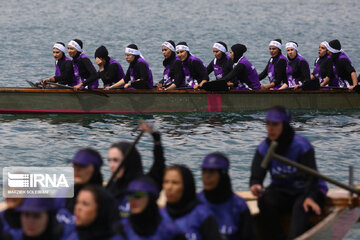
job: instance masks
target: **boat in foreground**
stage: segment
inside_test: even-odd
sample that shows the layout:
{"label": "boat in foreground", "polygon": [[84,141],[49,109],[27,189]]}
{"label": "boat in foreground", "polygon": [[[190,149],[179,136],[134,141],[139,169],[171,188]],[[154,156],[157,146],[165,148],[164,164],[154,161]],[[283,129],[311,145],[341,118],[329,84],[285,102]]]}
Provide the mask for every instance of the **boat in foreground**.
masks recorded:
{"label": "boat in foreground", "polygon": [[[330,189],[327,195],[326,203],[321,216],[312,216],[311,220],[314,225],[312,228],[296,238],[296,240],[301,240],[312,239],[317,240],[342,239],[358,220],[360,215],[360,198],[354,198],[350,201],[350,196],[348,191],[340,189]],[[261,239],[262,233],[262,228],[258,220],[259,210],[257,206],[257,198],[249,192],[238,192],[237,194],[246,200],[255,223],[258,237]],[[289,229],[290,215],[283,215],[282,222],[285,229]]]}
{"label": "boat in foreground", "polygon": [[106,91],[101,89],[93,90],[84,90],[75,92],[71,89],[49,89],[27,88],[0,88],[0,113],[68,113],[72,114],[83,113],[89,114],[114,113],[146,113],[161,112],[165,113],[178,112],[233,112],[251,110],[264,110],[276,105],[282,105],[290,109],[309,110],[347,110],[360,109],[360,94],[339,89],[312,91],[295,91],[291,90],[275,91],[240,91],[216,92],[208,92],[204,90],[171,90],[167,91],[149,90],[112,90]]}

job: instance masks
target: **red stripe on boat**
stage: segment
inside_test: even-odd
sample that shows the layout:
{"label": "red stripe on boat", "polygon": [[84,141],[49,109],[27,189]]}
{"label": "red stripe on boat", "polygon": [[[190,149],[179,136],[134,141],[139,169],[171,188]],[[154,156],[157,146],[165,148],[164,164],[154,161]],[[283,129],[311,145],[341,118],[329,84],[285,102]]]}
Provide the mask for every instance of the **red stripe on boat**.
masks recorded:
{"label": "red stripe on boat", "polygon": [[221,94],[207,94],[207,102],[208,112],[220,112],[221,110]]}

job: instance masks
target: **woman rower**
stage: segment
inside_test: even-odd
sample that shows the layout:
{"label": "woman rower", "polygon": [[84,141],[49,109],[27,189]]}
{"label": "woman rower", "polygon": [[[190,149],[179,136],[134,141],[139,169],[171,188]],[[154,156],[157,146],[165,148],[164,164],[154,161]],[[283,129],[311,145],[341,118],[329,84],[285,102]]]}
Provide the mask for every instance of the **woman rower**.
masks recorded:
{"label": "woman rower", "polygon": [[330,62],[330,60],[329,62],[330,56],[327,52],[327,47],[328,43],[324,41],[325,42],[320,43],[318,51],[318,57],[316,60],[315,59],[313,72],[311,74],[311,80],[313,80],[318,79],[319,81],[320,86],[325,86],[326,83],[328,83],[328,74]]}
{"label": "woman rower", "polygon": [[73,58],[72,62],[75,79],[76,84],[74,86],[74,90],[82,89],[83,88],[94,89],[98,88],[98,75],[94,66],[91,61],[83,52],[83,44],[81,40],[77,39],[72,39],[68,44],[68,50],[69,56]]}
{"label": "woman rower", "polygon": [[230,164],[228,158],[220,153],[216,152],[210,154],[205,157],[201,165],[202,171],[202,179],[204,190],[198,194],[198,199],[211,209],[218,223],[221,236],[222,234],[222,239],[255,239],[254,230],[252,224],[252,220],[246,201],[237,195],[232,190],[232,185],[228,172]]}
{"label": "woman rower", "polygon": [[184,232],[188,240],[197,239],[209,240],[213,239],[220,240],[221,238],[216,220],[210,209],[203,204],[197,199],[196,194],[195,180],[190,170],[185,165],[174,165],[166,169],[164,176],[163,187],[167,200],[166,206],[161,209],[161,216],[165,219],[173,220],[176,225]]}
{"label": "woman rower", "polygon": [[114,228],[119,220],[117,213],[115,199],[110,194],[110,193],[100,186],[92,185],[88,185],[81,190],[78,194],[74,211],[74,214],[76,218],[75,224],[75,228],[68,240],[95,240],[99,239],[114,240],[120,240],[124,238],[116,234],[116,230]]}
{"label": "woman rower", "polygon": [[73,86],[74,84],[74,75],[72,63],[70,58],[66,57],[65,52],[66,54],[65,44],[61,42],[56,42],[53,47],[53,56],[55,60],[55,76],[49,78],[43,79],[41,83],[42,85],[46,85],[47,82],[53,82],[58,83],[64,85]]}
{"label": "woman rower", "polygon": [[38,240],[52,239],[57,240],[69,240],[70,235],[72,231],[72,226],[60,224],[55,217],[56,213],[53,199],[49,198],[28,198],[23,201],[21,206],[16,209],[20,214],[21,224],[21,229],[15,231],[11,231],[1,238],[5,240],[9,239],[16,240],[23,240],[27,239]]}
{"label": "woman rower", "polygon": [[165,59],[164,58],[163,65],[164,67],[163,78],[157,85],[158,90],[168,90],[185,86],[185,83],[184,78],[185,80],[184,74],[182,70],[182,66],[181,62],[177,56],[176,55],[175,44],[172,40],[168,40],[162,44],[162,52]]}
{"label": "woman rower", "polygon": [[[140,154],[135,147],[123,164],[123,166],[115,177],[114,181],[108,183],[108,189],[117,201],[120,215],[122,217],[128,217],[130,208],[126,196],[126,190],[130,182],[136,178],[143,175],[143,168]],[[160,135],[158,132],[153,132],[151,128],[146,123],[142,123],[140,126],[143,131],[151,134],[154,141],[154,162],[147,175],[153,179],[160,189],[162,185],[163,175],[165,167],[165,158],[164,158]],[[110,146],[108,153],[108,162],[111,172],[114,173],[119,166],[124,161],[124,157],[131,145],[129,142],[118,142]]]}
{"label": "woman rower", "polygon": [[331,56],[332,70],[329,71],[329,79],[323,82],[324,87],[327,83],[330,86],[346,88],[350,90],[354,89],[354,87],[358,85],[358,81],[356,72],[349,57],[345,54],[338,39],[330,41],[326,46],[329,54]]}
{"label": "woman rower", "polygon": [[203,63],[199,58],[197,58],[190,53],[190,50],[186,42],[179,42],[176,46],[176,50],[178,58],[179,58],[182,63],[183,72],[185,76],[185,81],[186,87],[190,87],[196,89],[197,89],[202,86],[205,82],[209,81],[209,79],[206,68]]}
{"label": "woman rower", "polygon": [[286,44],[286,48],[288,61],[286,74],[287,72],[288,87],[296,89],[300,86],[304,84],[305,82],[310,81],[310,70],[309,65],[306,59],[301,56],[298,52],[298,44],[295,42],[291,41],[287,43]]}
{"label": "woman rower", "polygon": [[104,86],[104,88],[110,86],[114,84],[120,79],[124,78],[125,75],[122,67],[121,64],[112,58],[109,57],[108,52],[108,51],[105,46],[100,46],[95,52],[95,58],[96,62],[99,67],[98,76],[102,79]]}
{"label": "woman rower", "polygon": [[152,72],[149,67],[149,64],[145,60],[135,44],[129,44],[125,49],[125,58],[129,65],[125,77],[121,79],[117,82],[109,87],[106,88],[106,90],[119,87],[130,88],[132,84],[137,84],[142,87],[137,87],[140,88],[149,89],[153,89],[153,79]]}
{"label": "woman rower", "polygon": [[101,167],[103,163],[102,157],[99,152],[91,148],[86,148],[78,151],[74,156],[72,162],[74,169],[74,198],[60,198],[56,199],[56,205],[58,209],[57,217],[58,221],[63,223],[68,224],[74,223],[74,217],[73,213],[76,200],[78,194],[82,188],[89,184],[97,185],[101,186],[103,183],[103,178],[101,172]]}
{"label": "woman rower", "polygon": [[286,57],[282,53],[282,43],[281,39],[275,39],[269,42],[269,50],[271,57],[268,62],[267,65],[263,71],[259,76],[259,80],[263,80],[267,75],[270,83],[266,85],[261,85],[261,89],[269,89],[273,90],[284,89],[288,87],[287,77],[286,75],[287,61]]}
{"label": "woman rower", "polygon": [[216,79],[217,80],[225,76],[229,73],[230,73],[233,68],[233,62],[231,58],[227,54],[228,48],[227,50],[227,45],[223,42],[220,41],[213,44],[213,53],[215,58],[211,61],[207,67],[207,73],[209,74],[213,71]]}
{"label": "woman rower", "polygon": [[246,46],[242,44],[236,44],[231,47],[230,52],[230,56],[234,63],[234,67],[232,71],[224,77],[220,79],[226,81],[228,86],[235,89],[240,90],[260,90],[261,88],[258,75],[254,66],[243,55],[247,50]]}
{"label": "woman rower", "polygon": [[161,216],[158,208],[157,201],[159,194],[159,190],[156,183],[150,178],[146,176],[143,176],[132,181],[128,186],[127,193],[130,205],[130,211],[131,213],[129,218],[122,218],[122,224],[123,234],[127,239],[140,240],[186,240],[184,233],[171,221],[168,221]]}
{"label": "woman rower", "polygon": [[[291,116],[287,109],[279,105],[268,110],[265,120],[268,136],[257,148],[252,162],[250,182],[250,189],[253,194],[258,197],[258,206],[260,210],[260,218],[265,228],[266,232],[264,237],[271,239],[285,239],[286,236],[280,223],[280,214],[292,212],[290,228],[288,239],[293,239],[312,227],[309,220],[310,213],[314,212],[319,216],[324,203],[327,191],[327,187],[324,181],[314,178],[299,170],[293,167],[286,165],[275,160],[271,160],[267,169],[263,169],[260,165],[267,152],[272,141],[279,142],[274,152],[293,161],[311,168],[317,171],[314,148],[307,139],[295,133],[290,124]],[[267,171],[270,171],[271,183],[264,191],[263,184]]]}

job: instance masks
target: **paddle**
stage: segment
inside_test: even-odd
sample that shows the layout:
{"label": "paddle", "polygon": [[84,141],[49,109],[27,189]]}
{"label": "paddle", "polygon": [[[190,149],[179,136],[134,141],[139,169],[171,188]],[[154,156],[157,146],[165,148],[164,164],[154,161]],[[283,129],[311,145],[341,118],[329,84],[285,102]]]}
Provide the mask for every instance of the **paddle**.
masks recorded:
{"label": "paddle", "polygon": [[[81,91],[84,91],[95,94],[100,96],[109,97],[107,94],[101,91],[90,89],[81,89]],[[51,82],[46,82],[47,85],[53,85],[63,88],[69,89],[73,89],[73,87],[57,83]]]}
{"label": "paddle", "polygon": [[109,188],[111,182],[113,182],[115,178],[118,173],[128,160],[128,159],[130,155],[134,149],[136,144],[138,143],[144,132],[142,129],[141,131],[138,135],[135,140],[130,146],[127,150],[124,156],[123,160],[119,165],[118,167],[111,176],[105,187],[105,188]]}
{"label": "paddle", "polygon": [[[349,90],[349,88],[330,86],[322,86],[319,88],[324,89],[334,89],[345,90]],[[354,92],[359,93],[360,93],[360,85],[356,85],[353,89]]]}
{"label": "paddle", "polygon": [[37,88],[43,88],[43,85],[42,87],[41,82],[37,83],[34,83],[28,80],[24,80],[32,87]]}

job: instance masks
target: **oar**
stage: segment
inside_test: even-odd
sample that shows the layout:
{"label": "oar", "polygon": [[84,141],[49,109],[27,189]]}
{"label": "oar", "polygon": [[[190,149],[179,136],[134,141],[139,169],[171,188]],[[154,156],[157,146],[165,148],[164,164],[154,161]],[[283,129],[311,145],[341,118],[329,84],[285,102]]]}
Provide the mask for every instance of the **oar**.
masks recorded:
{"label": "oar", "polygon": [[191,87],[178,87],[180,88],[175,88],[166,90],[164,91],[177,90],[188,90],[193,89],[191,90],[195,89]]}
{"label": "oar", "polygon": [[41,84],[42,83],[35,83],[31,81],[27,80],[25,80],[30,86],[35,88],[39,88],[39,84],[41,87],[42,88],[43,88]]}
{"label": "oar", "polygon": [[[349,90],[349,88],[343,87],[327,86],[322,86],[319,88],[324,89],[334,89],[345,90]],[[359,93],[360,93],[360,85],[356,85],[353,89],[354,92]]]}
{"label": "oar", "polygon": [[276,141],[272,141],[270,146],[261,164],[262,168],[266,169],[269,163],[272,158],[277,160],[278,161],[296,168],[311,175],[324,180],[333,184],[339,187],[347,190],[358,195],[360,195],[360,190],[348,185],[344,184],[324,175],[321,174],[315,170],[310,168],[306,166],[290,160],[287,158],[275,153],[275,149],[278,144]]}
{"label": "oar", "polygon": [[[109,97],[107,94],[101,91],[90,89],[83,89],[80,91],[84,91],[95,94],[100,96]],[[60,87],[68,89],[73,89],[73,87],[57,83],[51,82],[46,82],[46,84],[50,85],[54,85]]]}
{"label": "oar", "polygon": [[130,146],[127,150],[124,156],[123,160],[119,165],[118,167],[111,176],[105,187],[105,188],[109,188],[110,184],[111,183],[113,182],[115,178],[118,173],[128,160],[128,159],[130,155],[134,149],[137,143],[138,143],[144,132],[141,129],[141,131],[135,140]]}

